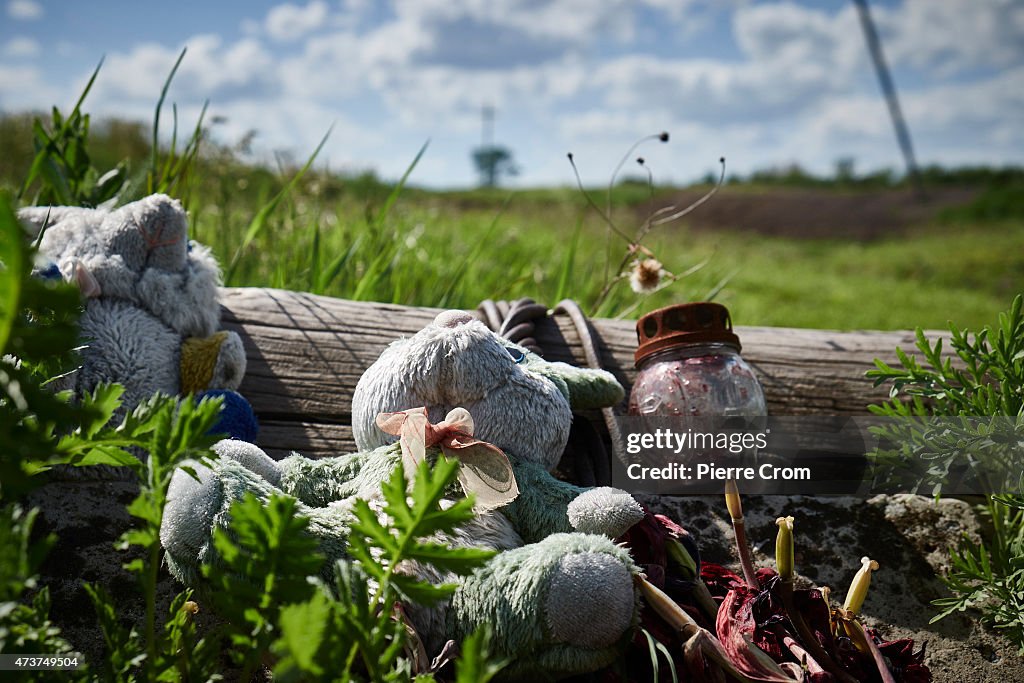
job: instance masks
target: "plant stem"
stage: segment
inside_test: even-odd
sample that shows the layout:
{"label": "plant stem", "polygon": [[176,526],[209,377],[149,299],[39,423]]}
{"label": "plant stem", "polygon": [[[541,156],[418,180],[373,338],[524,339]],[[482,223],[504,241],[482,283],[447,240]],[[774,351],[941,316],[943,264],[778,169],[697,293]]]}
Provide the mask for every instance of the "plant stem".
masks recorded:
{"label": "plant stem", "polygon": [[744,578],[750,588],[760,590],[755,573],[751,554],[745,531],[744,517],[741,498],[735,480],[730,479],[725,484],[725,496],[726,504],[733,526],[737,550]]}
{"label": "plant stem", "polygon": [[[160,558],[160,546],[158,542],[151,545],[149,549],[149,560],[144,587],[146,602],[146,633],[147,669],[151,670],[156,663],[157,655],[155,625],[155,610],[156,588]],[[159,530],[157,530],[157,538],[159,538]]]}
{"label": "plant stem", "polygon": [[744,519],[742,517],[737,519],[732,520],[737,549],[744,579],[751,588],[758,589],[760,588],[757,580],[750,549],[746,536]]}
{"label": "plant stem", "polygon": [[627,277],[621,272],[629,258],[627,258],[620,267],[617,275],[611,278],[606,277],[606,282],[602,289],[593,303],[590,310],[592,315],[596,315],[600,307],[608,296],[614,285]]}
{"label": "plant stem", "polygon": [[[704,655],[736,680],[746,683],[753,679],[738,670],[719,640],[706,629],[702,628],[697,622],[666,594],[641,576],[636,576],[633,580],[638,586],[647,604],[672,627],[677,630],[684,641],[697,640]],[[765,671],[758,680],[773,683],[800,683],[791,678],[765,653],[748,641],[746,645],[752,656],[762,664]]]}
{"label": "plant stem", "polygon": [[895,683],[893,676],[885,662],[884,658],[874,641],[867,633],[863,625],[854,618],[846,623],[853,624],[859,631],[863,637],[863,641],[866,645],[870,653],[881,676],[883,683]]}
{"label": "plant stem", "polygon": [[791,636],[780,624],[776,624],[772,629],[773,633],[778,636],[783,644],[798,661],[801,665],[806,667],[809,673],[814,674],[819,674],[826,671],[819,661],[814,657]]}
{"label": "plant stem", "polygon": [[711,623],[715,622],[717,618],[718,607],[710,593],[705,583],[698,577],[694,580],[694,589],[693,593],[698,605],[710,619]]}
{"label": "plant stem", "polygon": [[819,664],[840,681],[844,683],[856,683],[856,679],[841,669],[824,649],[804,620],[801,613],[796,609],[793,599],[793,586],[791,581],[784,581],[779,583],[780,589],[779,594],[785,607],[786,613],[801,639],[803,644]]}

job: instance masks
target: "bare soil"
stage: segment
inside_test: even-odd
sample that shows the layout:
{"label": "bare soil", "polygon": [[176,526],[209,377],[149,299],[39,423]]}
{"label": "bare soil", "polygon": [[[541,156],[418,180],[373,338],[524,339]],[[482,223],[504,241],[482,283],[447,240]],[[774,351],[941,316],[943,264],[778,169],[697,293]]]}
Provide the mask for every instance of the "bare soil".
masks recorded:
{"label": "bare soil", "polygon": [[[724,230],[750,232],[763,235],[805,239],[840,239],[862,241],[876,240],[902,234],[908,230],[934,220],[943,210],[970,203],[980,191],[973,188],[944,188],[927,191],[923,198],[910,189],[889,189],[846,191],[811,188],[774,188],[760,189],[724,187],[712,198],[683,219],[691,228],[701,231]],[[685,190],[672,197],[672,203],[684,208],[699,199],[702,193],[696,190]],[[637,218],[640,223],[648,213],[647,207],[637,207]]]}

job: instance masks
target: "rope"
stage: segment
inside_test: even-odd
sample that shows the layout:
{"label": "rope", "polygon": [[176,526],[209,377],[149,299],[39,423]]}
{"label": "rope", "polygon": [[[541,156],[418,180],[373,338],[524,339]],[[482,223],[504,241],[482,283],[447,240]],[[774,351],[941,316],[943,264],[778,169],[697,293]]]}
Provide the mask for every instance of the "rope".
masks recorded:
{"label": "rope", "polygon": [[525,298],[511,302],[487,300],[481,302],[477,309],[482,315],[484,323],[494,332],[510,341],[526,348],[537,355],[543,355],[541,347],[534,336],[536,328],[534,321],[547,316],[547,308],[531,299]]}
{"label": "rope", "polygon": [[[570,299],[565,299],[558,303],[553,312],[556,314],[562,312],[568,314],[580,339],[582,348],[588,367],[596,369],[603,369],[598,351],[594,341],[588,319],[576,302]],[[613,452],[617,457],[622,458],[622,453],[615,453],[616,446],[622,443],[621,435],[613,407],[605,407],[600,410],[611,440]],[[607,457],[602,457],[595,464],[596,476],[599,480],[610,483],[611,475]]]}
{"label": "rope", "polygon": [[[477,309],[482,320],[493,332],[542,356],[544,351],[535,338],[537,320],[561,313],[568,315],[580,339],[587,366],[594,369],[603,369],[586,315],[574,300],[564,299],[549,313],[546,307],[527,297],[512,302],[487,300],[481,302]],[[611,475],[608,454],[602,438],[588,419],[574,413],[570,436],[562,461],[568,457],[573,469],[573,479],[582,486],[590,487],[611,484]],[[601,412],[613,444],[619,443],[619,428],[612,408],[603,408]]]}

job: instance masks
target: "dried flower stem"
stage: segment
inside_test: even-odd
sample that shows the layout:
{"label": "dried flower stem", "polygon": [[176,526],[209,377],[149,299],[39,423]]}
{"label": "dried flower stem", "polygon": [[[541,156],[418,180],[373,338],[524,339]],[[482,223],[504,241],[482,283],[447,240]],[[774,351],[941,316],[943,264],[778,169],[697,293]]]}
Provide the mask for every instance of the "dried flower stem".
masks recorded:
{"label": "dried flower stem", "polygon": [[729,480],[726,485],[725,490],[726,502],[733,526],[737,550],[744,578],[748,586],[756,590],[760,590],[755,571],[749,545],[746,535],[741,499],[735,481]]}
{"label": "dried flower stem", "polygon": [[[894,677],[885,662],[884,658],[874,641],[867,633],[863,625],[855,618],[850,620],[863,637],[863,641],[870,653],[881,676],[883,683],[895,683]],[[847,628],[851,625],[848,621]]]}
{"label": "dried flower stem", "polygon": [[780,581],[778,594],[781,598],[787,615],[805,647],[812,654],[816,661],[838,680],[844,683],[857,683],[857,679],[841,669],[820,644],[815,635],[806,623],[795,605],[793,598],[793,586],[792,579]]}
{"label": "dried flower stem", "polygon": [[632,244],[633,240],[616,226],[609,215],[598,206],[584,187],[572,154],[570,152],[567,156],[574,172],[578,188],[588,203],[604,220],[607,226],[614,232],[628,242]]}
{"label": "dried flower stem", "polygon": [[662,142],[668,142],[669,136],[665,131],[660,133],[646,136],[636,141],[623,156],[613,171],[609,182],[607,196],[607,214],[610,218],[612,210],[612,193],[615,181],[619,172],[636,149],[642,144],[651,140],[659,140]]}
{"label": "dried flower stem", "polygon": [[676,206],[664,207],[653,213],[646,219],[639,229],[636,242],[642,240],[652,228],[661,225],[677,220],[687,215],[707,201],[717,192],[724,183],[725,175],[725,157],[720,157],[720,175],[717,182],[710,190],[697,200],[681,210],[677,210]]}
{"label": "dried flower stem", "polygon": [[[719,640],[695,621],[666,594],[641,576],[634,578],[647,604],[672,627],[677,630],[687,643],[684,649],[698,643],[703,654],[729,675],[743,683],[753,683],[753,679],[738,670]],[[769,657],[752,643],[747,642],[747,646],[755,659],[763,664],[767,673],[756,680],[768,683],[799,683],[791,678]]]}
{"label": "dried flower stem", "polygon": [[802,666],[806,667],[809,673],[814,674],[824,673],[826,670],[802,645],[792,638],[780,624],[777,624],[772,627],[772,632],[779,637],[783,644],[797,660]]}

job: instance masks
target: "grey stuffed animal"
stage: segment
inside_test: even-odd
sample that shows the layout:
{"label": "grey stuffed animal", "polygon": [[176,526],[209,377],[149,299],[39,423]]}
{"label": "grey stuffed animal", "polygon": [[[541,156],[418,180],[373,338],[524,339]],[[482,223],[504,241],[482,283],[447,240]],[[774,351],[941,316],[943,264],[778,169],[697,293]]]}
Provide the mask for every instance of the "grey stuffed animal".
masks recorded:
{"label": "grey stuffed animal", "polygon": [[161,534],[171,572],[187,584],[202,588],[199,565],[210,557],[213,528],[230,528],[229,505],[249,491],[264,499],[276,492],[294,496],[326,555],[332,560],[346,558],[346,538],[353,498],[379,501],[380,487],[402,457],[400,445],[377,427],[377,415],[426,405],[430,423],[438,423],[455,407],[467,408],[475,425],[474,436],[503,450],[511,464],[520,493],[511,503],[478,515],[447,540],[450,544],[493,548],[498,554],[468,578],[440,575],[421,566],[408,569],[426,580],[460,584],[451,600],[430,608],[410,606],[409,617],[431,652],[437,652],[447,639],[461,639],[485,623],[495,629],[497,650],[514,659],[506,673],[513,676],[563,676],[594,670],[611,662],[630,637],[638,612],[633,577],[638,571],[627,552],[612,541],[644,516],[639,504],[626,493],[611,488],[583,489],[550,476],[567,441],[572,410],[614,405],[622,398],[622,388],[610,373],[549,362],[499,337],[463,311],[446,311],[413,337],[393,343],[361,377],[353,398],[353,428],[359,453],[313,461],[296,454],[275,463],[254,445],[224,440],[215,448],[221,457],[209,468],[197,466],[198,480],[179,470],[172,481]]}
{"label": "grey stuffed animal", "polygon": [[217,297],[219,267],[207,248],[188,240],[186,216],[179,202],[159,193],[112,211],[72,207],[31,207],[20,210],[17,215],[33,238],[41,233],[40,254],[54,265],[62,277],[79,285],[87,301],[79,325],[85,344],[81,354],[82,366],[59,387],[84,394],[102,382],[119,382],[125,386],[122,412],[159,391],[171,395],[209,389],[237,389],[244,373],[246,361],[242,343],[236,332],[219,331],[220,309]]}

